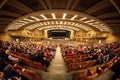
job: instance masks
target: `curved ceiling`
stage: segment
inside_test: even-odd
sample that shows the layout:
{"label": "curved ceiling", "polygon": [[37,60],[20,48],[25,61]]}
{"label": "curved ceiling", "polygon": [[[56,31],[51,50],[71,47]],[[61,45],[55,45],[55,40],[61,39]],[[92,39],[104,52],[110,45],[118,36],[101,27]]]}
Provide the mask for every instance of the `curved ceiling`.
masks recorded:
{"label": "curved ceiling", "polygon": [[81,29],[86,30],[84,31],[96,30],[103,32],[104,31],[108,32],[112,32],[111,28],[106,24],[102,21],[96,18],[89,15],[78,12],[67,10],[43,10],[45,11],[40,11],[29,14],[21,17],[15,20],[11,23],[10,23],[6,29],[7,31],[10,30],[17,30],[22,28],[23,29],[33,30],[34,29],[39,28],[39,30],[42,30],[48,28],[54,27],[63,28],[63,27],[67,29],[68,28],[75,30],[77,30],[77,31]]}
{"label": "curved ceiling", "polygon": [[36,29],[36,28],[40,30],[44,29],[53,28],[53,29],[57,27],[58,28],[71,29],[75,30],[79,30],[81,29],[87,31],[92,30],[103,31],[112,32],[112,29],[114,33],[115,32],[114,29],[120,27],[120,0],[79,0],[1,0],[0,5],[0,31],[3,32],[4,30],[29,29]]}

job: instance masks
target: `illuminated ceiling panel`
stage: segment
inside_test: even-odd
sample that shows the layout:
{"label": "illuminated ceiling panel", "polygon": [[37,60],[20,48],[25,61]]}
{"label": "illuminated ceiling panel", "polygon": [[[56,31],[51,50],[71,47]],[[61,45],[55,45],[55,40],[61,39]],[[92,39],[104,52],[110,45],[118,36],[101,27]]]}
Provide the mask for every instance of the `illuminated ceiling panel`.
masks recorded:
{"label": "illuminated ceiling panel", "polygon": [[37,29],[39,30],[50,29],[48,28],[52,29],[50,28],[61,29],[69,29],[77,31],[81,30],[79,29],[74,27],[61,25],[55,25],[51,26],[45,26]]}
{"label": "illuminated ceiling panel", "polygon": [[[72,26],[74,27],[83,29],[87,31],[91,30],[95,28],[102,32],[103,31],[112,32],[112,29],[106,24],[100,20],[96,18],[89,15],[78,12],[66,10],[43,10],[45,11],[41,11],[29,14],[19,18],[14,21],[10,23],[6,29],[6,31],[11,30],[16,30],[22,27],[24,27],[24,29],[33,29],[38,27],[42,27],[50,25],[57,25],[55,24],[60,25]],[[55,15],[59,15],[59,17],[57,16]]]}
{"label": "illuminated ceiling panel", "polygon": [[42,14],[40,16],[46,20],[47,20],[47,17]]}
{"label": "illuminated ceiling panel", "polygon": [[68,15],[65,13],[64,13],[62,19],[66,19],[64,18]]}
{"label": "illuminated ceiling panel", "polygon": [[[45,21],[47,22],[36,23],[32,25],[30,25],[24,29],[31,29],[31,30],[36,28],[39,27],[49,26],[54,25],[59,25],[70,26],[74,28],[77,28],[82,29],[86,31],[88,31],[93,30],[91,28],[86,26],[86,25],[81,24],[77,22],[74,22],[70,21],[72,22],[68,21]],[[48,25],[48,23],[49,23],[49,24]]]}
{"label": "illuminated ceiling panel", "polygon": [[64,28],[51,28],[47,29],[44,29],[48,31],[49,30],[58,30],[59,29],[63,30],[74,31],[72,29]]}

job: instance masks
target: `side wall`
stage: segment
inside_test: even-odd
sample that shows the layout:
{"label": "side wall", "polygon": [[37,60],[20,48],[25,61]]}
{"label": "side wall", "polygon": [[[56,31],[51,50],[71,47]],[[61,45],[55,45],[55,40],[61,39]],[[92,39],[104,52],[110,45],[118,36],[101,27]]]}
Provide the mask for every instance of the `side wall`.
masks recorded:
{"label": "side wall", "polygon": [[4,33],[0,33],[0,40],[8,41],[12,41],[13,39],[9,34],[8,32]]}
{"label": "side wall", "polygon": [[[120,34],[109,34],[107,38],[106,37],[105,42],[109,43],[112,42],[116,41],[120,41]],[[6,33],[0,33],[0,40],[10,41],[14,40],[14,38],[10,36],[8,32]],[[72,37],[73,37],[73,36],[72,35]]]}
{"label": "side wall", "polygon": [[120,35],[110,34],[109,35],[106,39],[105,42],[108,43],[119,41],[120,41]]}
{"label": "side wall", "polygon": [[116,26],[112,27],[114,33],[109,35],[106,40],[106,42],[110,43],[111,42],[116,41],[120,41],[120,27],[118,26],[114,27]]}

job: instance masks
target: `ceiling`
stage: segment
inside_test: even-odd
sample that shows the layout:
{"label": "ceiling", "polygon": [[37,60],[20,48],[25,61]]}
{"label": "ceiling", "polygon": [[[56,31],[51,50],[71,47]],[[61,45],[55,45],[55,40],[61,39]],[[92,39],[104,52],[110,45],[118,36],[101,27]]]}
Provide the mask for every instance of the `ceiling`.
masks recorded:
{"label": "ceiling", "polygon": [[[66,22],[70,22],[71,25],[67,24],[68,29],[73,29],[69,27],[73,24],[74,27],[78,29],[81,29],[86,30],[84,29],[92,30],[90,29],[100,30],[104,31],[103,29],[108,28],[113,30],[114,33],[118,32],[120,29],[120,0],[0,0],[0,32],[4,32],[7,29],[9,29],[9,26],[13,25],[15,29],[16,28],[17,30],[18,24],[17,27],[14,25],[13,24],[19,21],[19,22],[23,23],[23,19],[24,19],[29,22],[31,22],[31,23],[20,26],[18,29],[28,29],[32,28],[29,26],[35,26],[34,30],[35,28],[42,29],[40,28],[37,27],[41,25],[46,26],[41,28],[47,29],[45,28],[47,27],[54,28],[61,24],[62,27],[67,27],[64,25],[66,20]],[[90,24],[90,22],[96,22],[100,22],[100,24],[98,27],[92,25],[92,23]],[[85,25],[79,28],[78,28],[77,23],[83,25]],[[78,21],[85,18],[86,17],[87,17],[86,21]],[[66,15],[66,19],[62,19],[63,17],[65,13]],[[52,25],[52,21],[54,26],[54,27],[49,26],[48,24]],[[100,25],[102,25],[106,26],[102,28],[102,27]],[[53,15],[55,15],[55,20],[53,16]],[[89,26],[90,26],[89,29],[86,27]],[[27,25],[27,27],[23,27],[26,25]],[[32,19],[33,20],[28,20],[28,19]],[[36,19],[40,19],[40,21],[38,20]],[[74,18],[73,19],[73,20],[70,19]],[[34,21],[36,20],[37,22]],[[59,19],[60,17],[61,19]],[[36,26],[37,24],[38,26]]]}

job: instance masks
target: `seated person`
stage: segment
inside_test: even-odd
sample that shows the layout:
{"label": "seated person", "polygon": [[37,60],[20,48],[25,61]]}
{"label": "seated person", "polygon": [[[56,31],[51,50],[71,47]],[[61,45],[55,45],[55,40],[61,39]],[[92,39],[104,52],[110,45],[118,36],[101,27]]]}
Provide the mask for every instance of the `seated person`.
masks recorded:
{"label": "seated person", "polygon": [[3,73],[4,72],[3,80],[12,80],[13,77],[18,77],[20,75],[12,69],[12,65],[10,64],[8,64],[4,69]]}
{"label": "seated person", "polygon": [[7,54],[9,59],[13,61],[18,62],[19,60],[19,58],[16,58],[10,55],[13,54],[10,52],[12,51],[7,49],[6,51],[6,55]]}
{"label": "seated person", "polygon": [[102,71],[102,68],[100,67],[98,67],[97,70],[98,73]]}
{"label": "seated person", "polygon": [[94,73],[90,70],[88,70],[87,75],[88,76],[92,75]]}

